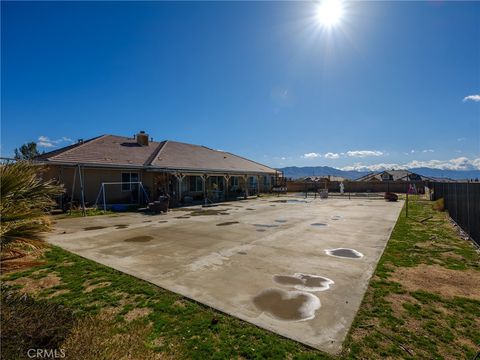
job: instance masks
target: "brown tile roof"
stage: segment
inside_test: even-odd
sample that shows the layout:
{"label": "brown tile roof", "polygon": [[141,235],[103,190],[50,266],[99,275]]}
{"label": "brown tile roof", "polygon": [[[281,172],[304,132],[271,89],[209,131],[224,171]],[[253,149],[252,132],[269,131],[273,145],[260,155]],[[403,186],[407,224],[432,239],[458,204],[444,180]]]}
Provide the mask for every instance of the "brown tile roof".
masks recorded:
{"label": "brown tile roof", "polygon": [[226,152],[211,149],[207,147],[172,141],[167,141],[156,157],[152,162],[152,166],[162,168],[185,169],[204,169],[222,171],[229,171],[231,172],[239,170],[249,172],[275,172],[275,170],[269,167],[236,155]]}
{"label": "brown tile roof", "polygon": [[368,174],[355,180],[358,181],[383,181],[382,175],[386,173],[390,175],[392,181],[413,181],[428,180],[431,178],[421,175],[417,174],[407,170],[387,170],[389,171],[384,171],[373,173]]}
{"label": "brown tile roof", "polygon": [[150,142],[148,146],[137,145],[136,139],[111,135],[105,135],[85,141],[83,144],[76,144],[41,155],[37,159],[48,163],[77,164],[82,164],[100,166],[126,166],[191,171],[245,172],[250,173],[274,173],[275,169],[227,152],[219,151],[202,146],[172,141]]}

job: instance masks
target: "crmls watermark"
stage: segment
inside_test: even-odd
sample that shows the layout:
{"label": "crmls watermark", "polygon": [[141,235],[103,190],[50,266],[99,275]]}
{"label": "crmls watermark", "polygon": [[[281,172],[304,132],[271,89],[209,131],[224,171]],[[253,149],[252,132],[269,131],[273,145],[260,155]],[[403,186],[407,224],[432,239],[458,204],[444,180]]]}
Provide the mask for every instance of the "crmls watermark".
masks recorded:
{"label": "crmls watermark", "polygon": [[66,354],[64,349],[28,349],[27,354],[28,358],[35,359],[50,359],[65,358]]}

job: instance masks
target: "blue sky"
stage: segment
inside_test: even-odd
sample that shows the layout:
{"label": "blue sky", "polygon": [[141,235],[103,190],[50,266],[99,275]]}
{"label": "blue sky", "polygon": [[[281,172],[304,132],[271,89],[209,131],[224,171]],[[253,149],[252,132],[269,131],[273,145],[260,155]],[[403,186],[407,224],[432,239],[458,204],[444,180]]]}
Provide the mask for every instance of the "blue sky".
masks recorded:
{"label": "blue sky", "polygon": [[480,168],[480,2],[425,1],[421,2],[345,2],[342,20],[331,29],[321,25],[316,15],[317,2],[76,2],[2,2],[1,89],[1,124],[2,156],[11,156],[14,148],[28,141],[36,141],[47,151],[66,145],[79,138],[90,138],[105,133],[129,136],[143,129],[157,140],[169,139],[199,144],[236,153],[275,167],[324,165],[350,169],[424,165],[442,168]]}

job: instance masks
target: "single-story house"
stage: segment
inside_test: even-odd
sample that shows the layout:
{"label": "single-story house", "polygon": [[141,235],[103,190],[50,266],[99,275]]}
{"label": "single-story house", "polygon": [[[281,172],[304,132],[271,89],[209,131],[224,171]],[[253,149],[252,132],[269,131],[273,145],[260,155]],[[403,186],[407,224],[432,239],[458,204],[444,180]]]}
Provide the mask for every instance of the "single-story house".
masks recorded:
{"label": "single-story house", "polygon": [[413,182],[426,181],[431,180],[431,178],[421,175],[412,172],[407,170],[387,170],[379,172],[373,172],[356,179],[356,181],[376,182],[399,181],[406,181]]}
{"label": "single-story house", "polygon": [[349,180],[345,178],[340,176],[329,175],[325,175],[323,176],[311,176],[304,178],[304,181],[311,182],[342,182],[347,180]]}
{"label": "single-story house", "polygon": [[158,142],[154,141],[144,132],[140,132],[133,137],[126,137],[111,135],[103,135],[85,141],[81,140],[72,145],[40,155],[35,160],[47,166],[44,177],[55,179],[64,184],[67,192],[66,201],[73,199],[91,204],[124,204],[144,202],[154,200],[163,195],[169,195],[172,204],[190,203],[207,199],[213,202],[270,191],[281,173],[275,169],[231,153],[212,149],[202,146],[167,140]]}

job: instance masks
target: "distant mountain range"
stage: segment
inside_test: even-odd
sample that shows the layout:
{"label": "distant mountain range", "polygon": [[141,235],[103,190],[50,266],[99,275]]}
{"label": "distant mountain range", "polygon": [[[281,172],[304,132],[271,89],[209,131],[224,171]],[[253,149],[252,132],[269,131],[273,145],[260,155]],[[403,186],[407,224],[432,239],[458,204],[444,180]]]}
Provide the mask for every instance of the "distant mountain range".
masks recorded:
{"label": "distant mountain range", "polygon": [[[305,167],[286,167],[278,169],[283,172],[286,177],[295,179],[310,176],[324,176],[328,175],[339,176],[349,179],[356,179],[372,172],[358,171],[353,170],[351,171],[346,171],[327,166]],[[438,178],[447,178],[456,180],[465,179],[471,179],[480,178],[480,170],[446,170],[422,167],[420,168],[407,169],[410,171],[424,176]]]}

